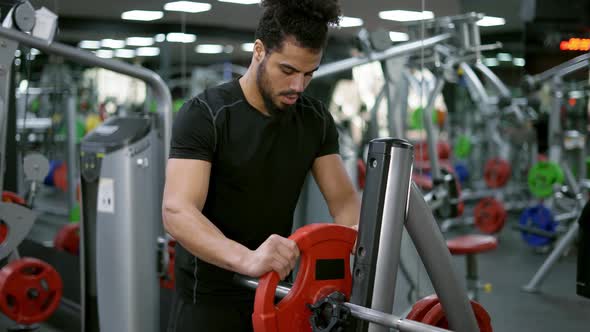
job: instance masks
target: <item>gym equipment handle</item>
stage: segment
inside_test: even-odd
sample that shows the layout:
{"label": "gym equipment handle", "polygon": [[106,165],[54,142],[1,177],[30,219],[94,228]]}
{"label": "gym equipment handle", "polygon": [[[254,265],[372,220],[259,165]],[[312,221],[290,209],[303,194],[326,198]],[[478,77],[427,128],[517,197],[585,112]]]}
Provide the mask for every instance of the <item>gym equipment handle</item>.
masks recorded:
{"label": "gym equipment handle", "polygon": [[[401,318],[391,314],[387,314],[379,311],[353,304],[348,302],[344,302],[343,305],[349,309],[352,317],[387,327],[396,329],[402,332],[449,332],[451,331],[414,321]],[[235,274],[233,279],[235,283],[255,291],[258,286],[258,279],[237,274]],[[278,286],[275,294],[277,298],[282,299],[289,293],[290,288],[284,284]]]}

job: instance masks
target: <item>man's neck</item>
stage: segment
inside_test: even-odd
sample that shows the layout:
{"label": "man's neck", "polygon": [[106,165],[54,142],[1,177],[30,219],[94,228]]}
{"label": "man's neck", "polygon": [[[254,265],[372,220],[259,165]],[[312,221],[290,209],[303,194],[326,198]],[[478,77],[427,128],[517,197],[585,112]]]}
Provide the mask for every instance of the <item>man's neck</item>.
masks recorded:
{"label": "man's neck", "polygon": [[252,71],[248,70],[244,76],[239,79],[239,83],[247,102],[257,110],[262,113],[266,115],[270,115],[266,107],[262,96],[258,88],[255,75],[253,75]]}

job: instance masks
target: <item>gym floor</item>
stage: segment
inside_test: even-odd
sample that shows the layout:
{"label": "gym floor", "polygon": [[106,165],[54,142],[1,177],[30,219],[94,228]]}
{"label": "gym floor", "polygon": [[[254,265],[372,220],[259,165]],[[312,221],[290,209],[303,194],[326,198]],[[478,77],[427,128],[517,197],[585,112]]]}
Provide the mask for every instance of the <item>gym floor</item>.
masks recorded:
{"label": "gym floor", "polygon": [[[518,232],[511,229],[511,224],[517,222],[517,215],[512,215],[499,237],[499,245],[496,250],[478,255],[478,269],[481,281],[492,283],[492,293],[480,292],[479,301],[490,313],[494,330],[502,332],[517,331],[554,332],[552,331],[587,332],[590,313],[590,300],[575,295],[576,273],[576,252],[574,248],[555,265],[540,288],[540,292],[532,294],[522,291],[521,287],[529,281],[548,255],[537,253],[522,241]],[[49,321],[42,325],[40,331],[55,332],[80,332],[79,313],[63,304]],[[30,234],[30,239],[38,244],[37,252],[50,243],[53,236],[61,224],[60,217],[44,214]],[[407,311],[411,305],[406,298],[409,283],[399,274],[394,309],[395,314],[400,315]],[[465,261],[463,256],[454,257],[455,267],[461,276],[465,276]],[[423,279],[426,275],[416,275],[420,269],[411,260],[408,268],[414,279]],[[21,255],[34,254],[35,250],[30,245],[34,242],[27,241],[21,250]],[[0,320],[0,332],[7,331],[10,322],[3,316]],[[430,294],[429,285],[424,281],[417,293],[423,295]],[[75,278],[64,278],[64,282],[75,283]],[[446,234],[447,238],[458,234]],[[164,317],[167,308],[162,308],[163,312]]]}

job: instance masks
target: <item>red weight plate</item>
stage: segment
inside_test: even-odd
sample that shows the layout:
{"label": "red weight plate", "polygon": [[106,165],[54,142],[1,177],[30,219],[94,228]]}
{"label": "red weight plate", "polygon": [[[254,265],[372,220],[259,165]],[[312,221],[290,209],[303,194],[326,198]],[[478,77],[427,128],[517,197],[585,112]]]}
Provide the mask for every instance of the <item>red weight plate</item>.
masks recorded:
{"label": "red weight plate", "polygon": [[6,239],[8,235],[8,227],[4,222],[0,222],[0,244],[3,244]]}
{"label": "red weight plate", "polygon": [[481,200],[477,203],[474,209],[474,218],[476,227],[482,232],[488,234],[493,234],[499,232],[505,224],[507,217],[507,213],[502,203],[493,198],[489,197]]}
{"label": "red weight plate", "polygon": [[506,161],[502,159],[498,158],[489,159],[486,163],[484,170],[484,179],[487,185],[491,188],[499,188],[503,186],[507,183],[510,178],[511,173],[511,169],[510,164]]}
{"label": "red weight plate", "polygon": [[[322,296],[331,291],[339,291],[349,299],[352,285],[352,278],[350,272],[350,257],[356,237],[356,231],[351,228],[334,224],[311,224],[298,229],[290,238],[297,243],[301,254],[300,259],[300,267],[294,284],[290,292],[278,304],[274,305],[275,292],[280,278],[276,272],[271,272],[261,277],[257,288],[252,319],[255,332],[307,332],[312,330],[309,321],[311,312],[306,305],[315,303]],[[343,265],[342,275],[329,277],[334,279],[330,279],[320,276],[316,267],[329,260]]]}
{"label": "red weight plate", "polygon": [[64,192],[68,192],[68,188],[67,173],[68,171],[66,163],[63,163],[55,169],[54,176],[54,181],[55,187],[60,189]]}
{"label": "red weight plate", "polygon": [[60,303],[63,290],[62,282],[61,278],[55,269],[50,265],[40,260],[33,258],[23,258],[9,263],[0,270],[0,309],[9,318],[20,324],[30,325],[44,321],[56,310]]}
{"label": "red weight plate", "polygon": [[168,242],[168,248],[169,260],[168,264],[167,273],[165,277],[160,278],[160,287],[168,289],[174,289],[175,281],[175,271],[174,273],[175,265],[175,249],[176,241],[172,240]]}
{"label": "red weight plate", "polygon": [[79,230],[79,224],[75,224],[69,224],[64,226],[59,230],[54,239],[54,247],[61,250],[68,252],[74,255],[79,255],[79,245],[80,241]]}
{"label": "red weight plate", "polygon": [[439,141],[437,144],[437,151],[439,159],[440,160],[444,160],[448,159],[451,153],[451,148],[448,142],[444,141]]}
{"label": "red weight plate", "polygon": [[[421,321],[423,323],[434,326],[442,328],[449,329],[449,325],[444,312],[440,303],[438,303],[429,310]],[[485,309],[478,303],[474,301],[470,301],[472,306],[480,332],[494,332],[491,324],[491,319],[489,315]]]}
{"label": "red weight plate", "polygon": [[[429,161],[430,159],[428,150],[428,146],[427,142],[419,142],[414,147],[414,152],[415,160],[419,162],[422,161]],[[449,158],[451,151],[450,145],[447,142],[441,141],[437,143],[437,151],[439,160],[445,160]]]}
{"label": "red weight plate", "polygon": [[436,295],[430,295],[418,301],[412,306],[412,310],[410,312],[406,317],[406,319],[414,320],[415,321],[422,322],[424,317],[432,307],[439,303],[438,299]]}
{"label": "red weight plate", "polygon": [[13,192],[7,191],[3,191],[2,194],[2,201],[4,202],[13,203],[21,205],[26,205],[26,202],[24,198]]}
{"label": "red weight plate", "polygon": [[361,159],[357,159],[357,180],[359,189],[364,189],[366,180],[366,166],[365,162]]}

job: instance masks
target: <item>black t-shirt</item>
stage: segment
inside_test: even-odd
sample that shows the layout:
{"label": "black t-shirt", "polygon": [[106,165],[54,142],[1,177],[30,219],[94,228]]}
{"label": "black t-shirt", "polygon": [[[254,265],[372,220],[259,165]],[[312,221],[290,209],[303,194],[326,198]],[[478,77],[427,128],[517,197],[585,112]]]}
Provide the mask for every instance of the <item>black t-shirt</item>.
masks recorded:
{"label": "black t-shirt", "polygon": [[[303,95],[297,102],[294,109],[275,117],[266,116],[251,106],[246,100],[238,81],[238,79],[207,90],[185,103],[176,116],[172,133],[170,158],[206,160],[212,164],[208,193],[202,213],[223,232],[225,236],[254,250],[272,234],[288,237],[291,231],[295,207],[305,178],[316,157],[339,153],[338,135],[332,116],[321,103]],[[251,299],[253,293],[233,284],[233,273],[200,260],[179,245],[176,252],[175,263],[176,290],[183,298],[195,302],[198,298],[204,301],[213,300]]]}

